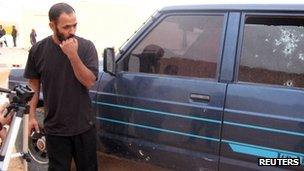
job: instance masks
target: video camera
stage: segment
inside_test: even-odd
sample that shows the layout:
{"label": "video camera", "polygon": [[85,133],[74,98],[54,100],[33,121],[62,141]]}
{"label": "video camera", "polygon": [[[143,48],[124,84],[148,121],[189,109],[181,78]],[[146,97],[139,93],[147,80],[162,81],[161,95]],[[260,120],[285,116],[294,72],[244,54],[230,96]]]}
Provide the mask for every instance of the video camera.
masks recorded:
{"label": "video camera", "polygon": [[20,85],[15,86],[13,90],[2,88],[0,88],[0,92],[5,93],[9,94],[8,95],[9,100],[10,104],[7,108],[8,110],[8,114],[11,109],[14,109],[18,107],[26,107],[28,102],[31,100],[34,94],[34,92],[28,85],[24,85],[20,84]]}

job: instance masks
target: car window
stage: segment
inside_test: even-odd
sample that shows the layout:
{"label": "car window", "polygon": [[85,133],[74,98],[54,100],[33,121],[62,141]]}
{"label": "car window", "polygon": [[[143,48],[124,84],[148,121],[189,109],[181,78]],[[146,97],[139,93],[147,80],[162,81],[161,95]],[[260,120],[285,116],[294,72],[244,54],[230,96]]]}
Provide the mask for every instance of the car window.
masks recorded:
{"label": "car window", "polygon": [[139,72],[156,74],[173,75],[209,78],[216,78],[217,64],[219,58],[221,47],[220,48],[223,29],[223,15],[199,15],[193,16],[187,15],[185,16],[169,16],[162,20],[133,50],[126,60],[124,70],[132,72]]}
{"label": "car window", "polygon": [[245,22],[243,43],[239,71],[238,80],[240,81],[258,83],[272,84],[284,86],[297,87],[304,87],[304,17],[295,17],[265,16],[247,16]]}

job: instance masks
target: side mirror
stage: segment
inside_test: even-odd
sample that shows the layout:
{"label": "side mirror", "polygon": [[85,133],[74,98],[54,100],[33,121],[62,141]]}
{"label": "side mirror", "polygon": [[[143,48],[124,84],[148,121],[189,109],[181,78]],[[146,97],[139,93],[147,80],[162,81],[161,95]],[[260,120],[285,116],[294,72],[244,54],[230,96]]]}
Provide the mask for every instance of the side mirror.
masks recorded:
{"label": "side mirror", "polygon": [[103,68],[104,72],[108,73],[112,75],[115,75],[115,53],[114,48],[105,48],[103,54]]}

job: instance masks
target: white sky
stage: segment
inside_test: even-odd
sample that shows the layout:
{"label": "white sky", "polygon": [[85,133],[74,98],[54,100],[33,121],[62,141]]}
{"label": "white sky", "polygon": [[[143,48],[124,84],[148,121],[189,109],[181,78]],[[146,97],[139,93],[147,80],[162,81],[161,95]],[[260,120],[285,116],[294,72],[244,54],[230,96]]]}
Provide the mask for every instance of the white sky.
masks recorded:
{"label": "white sky", "polygon": [[75,8],[78,19],[78,27],[77,34],[88,39],[92,40],[100,53],[104,47],[114,46],[118,47],[138,29],[144,21],[158,9],[160,9],[165,6],[188,4],[206,4],[210,3],[215,4],[266,4],[277,3],[275,4],[294,3],[304,3],[304,1],[296,0],[215,0],[137,0],[0,0],[0,24],[3,22],[14,23],[19,31],[19,45],[22,47],[29,47],[29,35],[31,28],[35,28],[39,39],[46,37],[52,33],[48,26],[48,22],[47,13],[50,7],[55,3],[64,1],[70,4]]}
{"label": "white sky", "polygon": [[192,4],[269,4],[273,3],[278,4],[283,4],[290,3],[297,4],[304,3],[304,0],[211,0],[155,0],[0,0],[0,14],[5,14],[0,16],[1,20],[5,15],[5,18],[15,18],[19,10],[24,8],[29,9],[38,10],[36,9],[43,10],[48,10],[51,5],[58,2],[67,2],[71,4],[84,3],[106,4],[117,5],[121,5],[128,6],[139,9],[143,9],[150,11],[154,11],[165,6],[175,5]]}

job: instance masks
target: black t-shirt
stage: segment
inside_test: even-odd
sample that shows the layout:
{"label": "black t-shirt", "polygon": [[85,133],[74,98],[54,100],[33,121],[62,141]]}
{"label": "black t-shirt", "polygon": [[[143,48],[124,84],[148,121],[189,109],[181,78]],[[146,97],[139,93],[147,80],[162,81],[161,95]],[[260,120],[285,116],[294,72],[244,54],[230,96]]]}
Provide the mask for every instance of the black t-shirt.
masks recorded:
{"label": "black t-shirt", "polygon": [[[50,36],[35,44],[30,50],[24,74],[24,77],[30,79],[39,79],[42,84],[42,87],[44,102],[46,116],[44,122],[44,127],[47,134],[69,136],[76,135],[86,131],[93,125],[95,124],[95,116],[92,110],[88,89],[78,81],[75,75],[71,64],[68,58],[57,44],[55,44],[51,36]],[[75,37],[78,41],[78,54],[81,60],[87,68],[91,70],[98,79],[98,59],[97,52],[93,43],[85,39],[79,37]]]}

